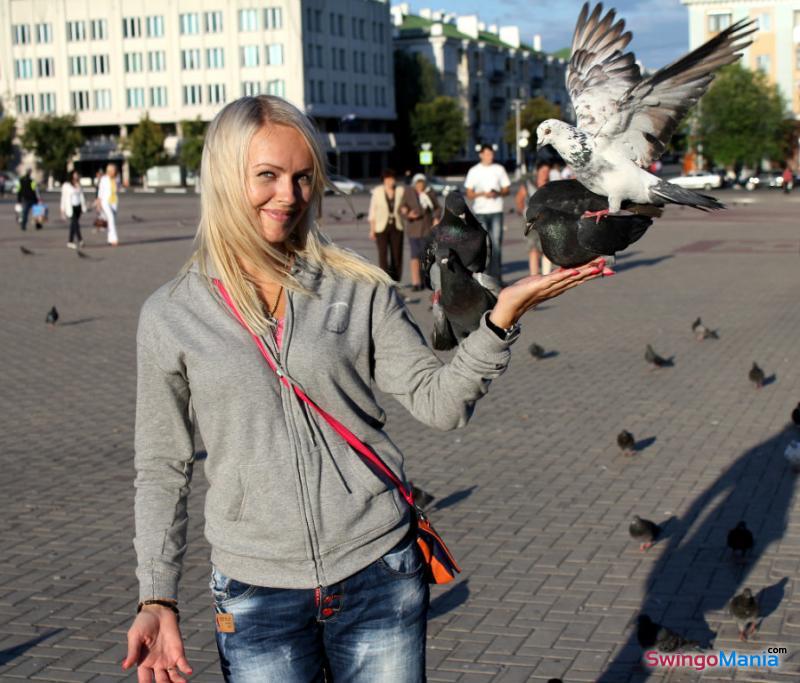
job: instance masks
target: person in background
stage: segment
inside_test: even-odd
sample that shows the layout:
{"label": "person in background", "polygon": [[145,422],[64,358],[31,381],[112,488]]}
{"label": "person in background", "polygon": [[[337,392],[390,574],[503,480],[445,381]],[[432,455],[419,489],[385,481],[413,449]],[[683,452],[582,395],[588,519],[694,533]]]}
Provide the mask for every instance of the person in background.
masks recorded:
{"label": "person in background", "polygon": [[490,235],[492,246],[491,260],[488,270],[489,274],[501,283],[503,223],[503,197],[508,195],[510,190],[510,182],[504,166],[494,163],[494,150],[490,144],[482,144],[479,153],[480,162],[469,169],[465,182],[468,199],[473,200],[472,210]]}
{"label": "person in background", "polygon": [[75,249],[84,245],[80,229],[80,216],[86,212],[86,203],[83,190],[80,184],[80,174],[73,170],[68,180],[64,182],[62,186],[60,207],[62,220],[69,220],[69,235],[67,247]]}
{"label": "person in background", "polygon": [[118,196],[117,169],[115,165],[110,163],[106,168],[106,172],[99,181],[97,197],[103,214],[107,222],[107,243],[113,246],[118,246],[119,242],[116,227],[116,217],[118,205]]}
{"label": "person in background", "polygon": [[[29,215],[33,206],[38,203],[40,199],[36,181],[32,179],[31,172],[29,168],[22,177],[18,179],[17,194],[17,203],[21,204],[20,227],[22,231],[27,230],[27,224]],[[41,224],[37,223],[36,228],[41,230]]]}
{"label": "person in background", "polygon": [[0,198],[4,198],[5,196],[5,184],[7,180],[7,178],[4,174],[0,173]]}
{"label": "person in background", "polygon": [[416,292],[423,290],[420,266],[420,258],[424,239],[431,233],[439,208],[435,193],[431,188],[427,187],[427,177],[421,173],[417,173],[412,180],[412,187],[405,191],[399,211],[405,220],[405,231],[407,235],[410,248],[410,263],[412,290]]}
{"label": "person in background", "polygon": [[794,177],[791,168],[788,166],[786,166],[783,172],[782,177],[783,181],[782,186],[783,190],[786,194],[790,193],[793,188]]}
{"label": "person in background", "polygon": [[378,250],[379,266],[395,281],[399,282],[402,276],[403,228],[403,221],[400,209],[404,196],[405,188],[396,184],[395,172],[391,169],[385,169],[382,174],[382,184],[372,189],[368,217],[370,228],[370,239],[376,242]]}

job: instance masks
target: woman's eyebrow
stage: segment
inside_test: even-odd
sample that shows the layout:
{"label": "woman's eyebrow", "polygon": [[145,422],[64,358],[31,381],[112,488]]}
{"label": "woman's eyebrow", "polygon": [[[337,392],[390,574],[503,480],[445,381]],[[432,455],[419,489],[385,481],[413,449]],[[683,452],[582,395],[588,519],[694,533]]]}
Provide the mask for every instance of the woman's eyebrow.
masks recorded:
{"label": "woman's eyebrow", "polygon": [[[283,172],[287,170],[282,167],[268,162],[261,162],[254,164],[253,168],[256,169],[263,166],[267,166]],[[296,172],[296,174],[311,174],[313,171],[313,167],[307,167]]]}

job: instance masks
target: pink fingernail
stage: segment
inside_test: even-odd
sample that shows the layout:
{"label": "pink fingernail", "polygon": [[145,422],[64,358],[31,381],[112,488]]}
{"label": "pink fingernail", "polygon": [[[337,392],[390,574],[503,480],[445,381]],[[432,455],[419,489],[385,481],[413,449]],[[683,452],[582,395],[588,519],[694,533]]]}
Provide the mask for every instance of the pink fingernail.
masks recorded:
{"label": "pink fingernail", "polygon": [[580,273],[580,271],[576,269],[573,269],[570,274],[573,275],[579,275]]}
{"label": "pink fingernail", "polygon": [[604,268],[603,271],[603,275],[606,276],[611,276],[615,274],[615,271],[614,271],[609,268]]}

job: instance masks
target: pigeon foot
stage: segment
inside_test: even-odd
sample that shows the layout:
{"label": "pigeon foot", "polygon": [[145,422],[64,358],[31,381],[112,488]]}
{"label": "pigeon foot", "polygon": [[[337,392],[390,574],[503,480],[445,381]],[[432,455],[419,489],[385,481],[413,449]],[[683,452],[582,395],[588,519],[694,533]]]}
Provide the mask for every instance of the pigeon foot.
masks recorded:
{"label": "pigeon foot", "polygon": [[608,209],[604,209],[597,211],[587,211],[582,214],[581,218],[595,218],[595,222],[599,223],[602,218],[606,216],[610,213]]}
{"label": "pigeon foot", "polygon": [[640,552],[644,552],[646,551],[653,546],[653,542],[648,542],[640,544]]}

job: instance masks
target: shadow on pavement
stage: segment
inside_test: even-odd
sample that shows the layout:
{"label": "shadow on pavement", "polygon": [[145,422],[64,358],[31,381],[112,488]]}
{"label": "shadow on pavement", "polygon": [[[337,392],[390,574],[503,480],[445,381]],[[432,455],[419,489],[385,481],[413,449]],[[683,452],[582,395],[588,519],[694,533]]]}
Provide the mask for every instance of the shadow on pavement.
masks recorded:
{"label": "shadow on pavement", "polygon": [[432,509],[438,511],[448,508],[457,504],[469,497],[477,487],[477,485],[472,485],[472,486],[450,494],[436,503]]}
{"label": "shadow on pavement", "polygon": [[634,452],[640,452],[645,450],[656,442],[657,438],[656,436],[652,436],[636,441],[634,445]]}
{"label": "shadow on pavement", "polygon": [[65,629],[59,628],[47,632],[18,645],[4,650],[0,650],[0,666],[5,665],[26,652],[40,643],[57,634]]}
{"label": "shadow on pavement", "polygon": [[428,618],[431,619],[441,616],[465,603],[469,596],[470,592],[468,584],[468,580],[465,579],[432,600],[429,607]]}
{"label": "shadow on pavement", "polygon": [[93,316],[95,317],[90,317],[78,319],[61,323],[57,326],[62,327],[79,325],[95,321],[101,319],[102,316]]}
{"label": "shadow on pavement", "polygon": [[668,255],[646,259],[639,259],[631,261],[626,261],[616,265],[612,268],[617,272],[620,272],[640,267],[647,267],[656,265],[666,260],[673,258],[673,254],[668,254]]}
{"label": "shadow on pavement", "polygon": [[[692,639],[709,645],[716,636],[706,617],[725,620],[722,637],[736,643],[736,628],[726,611],[731,598],[746,586],[766,597],[761,609],[765,614],[774,612],[782,600],[786,578],[774,586],[762,588],[746,583],[746,577],[768,546],[782,538],[786,529],[788,512],[795,489],[795,478],[783,456],[783,450],[792,436],[792,428],[788,427],[739,456],[690,506],[670,527],[668,541],[647,580],[647,591],[638,611]],[[596,679],[598,683],[623,683],[635,676],[636,681],[648,680],[650,672],[641,665],[642,651],[636,639],[636,628],[631,628],[627,640],[603,673]],[[726,551],[727,532],[740,520],[745,520],[755,536],[755,546],[743,571],[735,570]],[[747,648],[759,652],[761,644],[755,643]]]}

